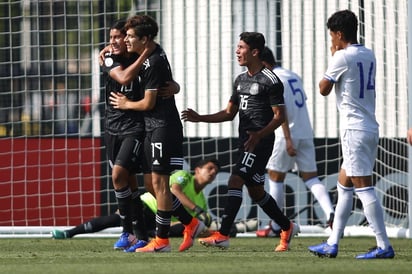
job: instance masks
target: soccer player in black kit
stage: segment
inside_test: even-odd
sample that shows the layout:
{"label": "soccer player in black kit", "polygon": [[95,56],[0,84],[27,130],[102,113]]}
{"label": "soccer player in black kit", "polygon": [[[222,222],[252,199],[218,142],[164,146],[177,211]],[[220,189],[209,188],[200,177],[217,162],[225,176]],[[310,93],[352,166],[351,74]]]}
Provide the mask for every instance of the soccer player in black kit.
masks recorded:
{"label": "soccer player in black kit", "polygon": [[[106,58],[102,68],[106,76],[105,94],[106,98],[105,123],[105,142],[110,165],[112,169],[112,180],[118,205],[118,212],[121,218],[122,222],[123,231],[119,239],[114,245],[114,249],[127,250],[130,246],[135,245],[143,246],[147,243],[148,239],[143,217],[143,208],[139,194],[136,173],[140,171],[141,167],[142,147],[144,135],[144,120],[142,114],[134,111],[123,111],[113,108],[109,103],[109,96],[112,91],[119,91],[131,100],[140,100],[139,85],[137,80],[132,82],[128,85],[122,85],[110,77],[110,71],[115,69],[120,66],[127,67],[137,59],[137,55],[127,53],[127,49],[124,41],[126,34],[124,29],[125,21],[119,20],[110,29],[110,45],[113,55]],[[133,221],[136,222],[135,230],[138,235],[134,235]]]}
{"label": "soccer player in black kit", "polygon": [[[143,213],[143,208],[138,189],[136,174],[142,172],[143,154],[143,146],[145,131],[145,125],[142,113],[131,110],[125,110],[115,109],[109,102],[109,97],[112,92],[117,92],[123,95],[130,100],[136,101],[141,99],[140,86],[139,81],[137,77],[132,77],[130,82],[126,84],[120,83],[113,78],[117,75],[121,74],[125,67],[135,67],[139,69],[147,56],[139,56],[135,53],[128,53],[124,39],[126,37],[125,20],[119,20],[110,28],[110,45],[107,47],[111,54],[104,59],[102,66],[103,70],[106,75],[106,102],[105,125],[105,139],[107,152],[112,172],[112,180],[113,184],[123,231],[119,239],[114,245],[114,249],[118,249],[128,251],[133,251],[137,248],[145,246],[148,241],[148,236],[146,230]],[[179,86],[173,82],[170,86],[166,85],[162,92],[162,96],[169,96],[179,91]],[[114,223],[117,219],[112,217]]]}
{"label": "soccer player in black kit", "polygon": [[242,189],[245,184],[250,196],[264,211],[268,216],[279,224],[282,229],[280,243],[274,250],[279,252],[287,251],[292,237],[298,226],[289,220],[278,207],[275,200],[264,189],[266,164],[271,154],[274,141],[274,130],[284,122],[285,114],[283,91],[283,85],[279,78],[270,70],[264,67],[259,56],[265,46],[265,39],[263,34],[255,32],[243,32],[240,36],[240,40],[237,46],[236,55],[239,65],[246,66],[247,70],[237,76],[234,82],[232,95],[226,108],[217,113],[206,115],[200,115],[190,108],[182,111],[182,119],[186,121],[214,123],[233,120],[237,113],[239,113],[239,150],[236,165],[229,179],[228,186],[227,200],[222,219],[221,228],[209,237],[198,239],[202,245],[223,248],[229,247],[229,232],[242,203]]}
{"label": "soccer player in black kit", "polygon": [[[135,252],[169,252],[171,248],[169,241],[169,234],[172,212],[185,227],[182,243],[178,251],[185,251],[193,245],[193,239],[203,230],[205,225],[200,221],[190,215],[175,196],[170,192],[169,179],[171,173],[176,170],[181,170],[183,166],[183,129],[175,102],[174,96],[166,98],[159,98],[157,90],[167,82],[173,80],[171,69],[165,53],[161,47],[154,40],[158,32],[158,25],[154,19],[146,15],[138,15],[129,18],[125,26],[127,35],[125,41],[129,52],[135,52],[144,57],[147,51],[151,52],[139,72],[140,85],[143,97],[140,101],[132,101],[121,93],[111,92],[110,103],[117,109],[132,110],[143,113],[145,120],[145,126],[146,134],[144,148],[146,160],[148,164],[144,177],[150,177],[152,184],[145,187],[155,195],[157,203],[156,224],[156,237],[145,247],[137,248]],[[124,81],[120,77],[117,81]]]}

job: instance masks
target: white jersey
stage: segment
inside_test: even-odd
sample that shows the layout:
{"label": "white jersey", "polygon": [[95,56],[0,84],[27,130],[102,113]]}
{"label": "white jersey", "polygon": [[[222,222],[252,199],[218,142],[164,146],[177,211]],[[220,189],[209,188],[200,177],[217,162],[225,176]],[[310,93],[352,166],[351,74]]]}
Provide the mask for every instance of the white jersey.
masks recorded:
{"label": "white jersey", "polygon": [[[284,86],[284,95],[286,111],[289,124],[290,132],[292,139],[304,139],[313,138],[313,132],[308,112],[306,103],[307,97],[304,90],[301,78],[295,73],[291,71],[278,66],[273,69],[274,73],[279,77],[282,82]],[[278,127],[275,132],[276,137],[284,137],[282,127]]]}
{"label": "white jersey", "polygon": [[344,49],[336,51],[332,58],[324,77],[330,81],[335,82],[336,103],[340,114],[340,127],[341,133],[347,129],[352,129],[372,132],[378,135],[379,127],[375,115],[375,99],[376,95],[375,90],[376,61],[374,53],[360,44],[351,45]]}

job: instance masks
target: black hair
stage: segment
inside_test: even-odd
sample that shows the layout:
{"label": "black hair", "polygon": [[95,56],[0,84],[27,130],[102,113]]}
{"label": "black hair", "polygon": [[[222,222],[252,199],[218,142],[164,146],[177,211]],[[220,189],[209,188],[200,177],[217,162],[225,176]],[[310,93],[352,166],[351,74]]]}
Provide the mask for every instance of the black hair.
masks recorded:
{"label": "black hair", "polygon": [[327,28],[331,30],[329,31],[335,32],[339,31],[342,32],[345,40],[351,42],[357,41],[357,36],[358,20],[356,16],[352,11],[348,10],[342,10],[336,12],[328,19],[327,24]]}
{"label": "black hair", "polygon": [[114,29],[119,30],[124,34],[126,35],[126,29],[124,28],[126,23],[126,20],[122,19],[120,19],[116,21],[111,25],[110,29]]}
{"label": "black hair", "polygon": [[261,53],[260,56],[261,61],[264,61],[268,63],[269,65],[274,66],[276,65],[276,60],[273,53],[271,49],[267,47],[265,47]]}
{"label": "black hair", "polygon": [[146,36],[150,38],[151,39],[153,39],[157,36],[159,29],[157,22],[151,17],[148,15],[137,15],[128,19],[126,24],[125,27],[126,30],[132,28],[134,29],[136,35],[141,38],[142,37]]}
{"label": "black hair", "polygon": [[218,169],[219,172],[221,165],[220,167],[220,163],[216,158],[208,157],[209,158],[205,158],[201,160],[196,163],[195,168],[199,167],[200,168],[209,163],[210,162],[216,165]]}
{"label": "black hair", "polygon": [[240,34],[240,40],[244,41],[247,45],[248,44],[251,50],[256,49],[258,49],[259,53],[259,57],[260,55],[264,49],[265,45],[265,38],[263,34],[258,32],[244,32]]}

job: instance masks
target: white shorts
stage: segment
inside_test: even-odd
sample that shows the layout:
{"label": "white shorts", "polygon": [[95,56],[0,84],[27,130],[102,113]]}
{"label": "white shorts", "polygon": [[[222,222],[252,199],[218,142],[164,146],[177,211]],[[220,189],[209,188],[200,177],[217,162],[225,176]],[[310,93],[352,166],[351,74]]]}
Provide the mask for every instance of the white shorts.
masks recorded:
{"label": "white shorts", "polygon": [[368,176],[372,175],[373,170],[377,153],[379,138],[378,134],[375,134],[371,132],[356,130],[345,130],[341,137],[342,148],[343,162],[341,168],[345,170],[347,176]]}
{"label": "white shorts", "polygon": [[291,157],[287,152],[286,147],[286,143],[285,138],[276,137],[273,149],[272,154],[268,162],[266,167],[267,169],[280,172],[285,173],[294,168],[295,163],[296,163],[298,170],[302,172],[316,172],[317,170],[315,152],[314,144],[312,139],[298,139],[292,140],[294,146],[297,152],[297,156]]}

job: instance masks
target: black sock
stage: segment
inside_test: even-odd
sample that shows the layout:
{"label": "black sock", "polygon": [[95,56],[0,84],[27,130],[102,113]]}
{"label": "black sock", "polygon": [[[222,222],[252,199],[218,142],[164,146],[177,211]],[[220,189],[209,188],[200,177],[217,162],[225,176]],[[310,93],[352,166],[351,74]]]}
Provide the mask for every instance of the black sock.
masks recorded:
{"label": "black sock", "polygon": [[69,238],[70,238],[78,234],[92,233],[100,231],[107,228],[113,227],[117,227],[121,225],[121,220],[119,215],[117,214],[113,214],[108,216],[103,216],[95,218],[87,222],[77,226],[71,229],[66,231],[67,234]]}
{"label": "black sock", "polygon": [[284,215],[282,211],[279,208],[276,202],[271,195],[269,195],[266,191],[264,196],[261,200],[256,202],[270,218],[276,222],[282,229],[283,230],[288,230],[290,227],[290,221],[288,217]]}
{"label": "black sock", "polygon": [[132,216],[131,213],[131,199],[132,195],[131,191],[129,187],[128,187],[123,188],[118,190],[115,190],[115,194],[117,201],[119,212],[122,222],[123,232],[125,232],[133,234]]}
{"label": "black sock", "polygon": [[177,223],[173,225],[172,224],[170,228],[169,237],[182,237],[185,228],[183,224],[181,223]]}
{"label": "black sock", "polygon": [[171,219],[171,211],[167,211],[157,210],[156,219],[156,236],[158,236],[160,238],[167,239],[169,236],[170,225]]}
{"label": "black sock", "polygon": [[222,235],[228,236],[230,233],[231,228],[237,214],[240,208],[242,201],[242,190],[240,189],[228,189],[228,191],[227,196],[228,194],[227,200],[222,218],[221,227],[219,231]]}
{"label": "black sock", "polygon": [[173,201],[172,210],[172,215],[178,218],[178,219],[182,224],[187,225],[190,223],[193,217],[189,213],[186,209],[181,203],[179,199],[174,195],[172,195],[172,203]]}
{"label": "black sock", "polygon": [[140,192],[136,191],[132,193],[132,206],[133,214],[132,212],[133,218],[133,227],[134,233],[139,240],[149,241],[148,240],[148,236],[143,209],[143,204],[140,198]]}

